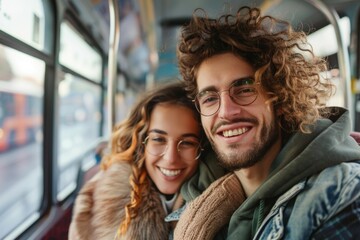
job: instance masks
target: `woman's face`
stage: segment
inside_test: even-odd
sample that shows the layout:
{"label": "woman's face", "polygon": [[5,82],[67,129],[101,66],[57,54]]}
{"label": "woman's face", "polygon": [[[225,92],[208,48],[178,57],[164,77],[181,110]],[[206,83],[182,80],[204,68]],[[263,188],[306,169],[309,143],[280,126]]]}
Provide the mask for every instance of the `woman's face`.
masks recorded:
{"label": "woman's face", "polygon": [[195,119],[193,113],[190,109],[179,105],[162,103],[155,106],[150,118],[150,123],[146,141],[145,160],[146,170],[160,192],[164,194],[174,194],[178,192],[183,182],[193,175],[197,168],[198,164],[197,156],[199,152],[198,149],[200,140],[199,137],[200,127],[198,123]]}

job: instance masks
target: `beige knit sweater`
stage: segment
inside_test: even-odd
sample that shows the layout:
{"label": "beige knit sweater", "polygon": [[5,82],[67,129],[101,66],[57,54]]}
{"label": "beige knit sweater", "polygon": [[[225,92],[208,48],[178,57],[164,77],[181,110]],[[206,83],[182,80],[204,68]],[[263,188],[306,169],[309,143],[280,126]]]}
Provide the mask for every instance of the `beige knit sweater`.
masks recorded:
{"label": "beige knit sweater", "polygon": [[234,173],[231,173],[224,176],[213,183],[198,197],[189,203],[176,226],[174,234],[174,240],[197,240],[212,239],[215,235],[225,224],[229,222],[230,218],[233,213],[242,203],[245,200],[246,196],[240,182]]}

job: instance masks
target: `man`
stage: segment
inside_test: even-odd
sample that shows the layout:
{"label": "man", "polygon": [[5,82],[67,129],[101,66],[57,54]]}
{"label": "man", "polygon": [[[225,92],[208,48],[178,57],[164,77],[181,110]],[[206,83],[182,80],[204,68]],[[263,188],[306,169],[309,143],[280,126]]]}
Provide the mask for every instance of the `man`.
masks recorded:
{"label": "man", "polygon": [[[340,108],[328,108],[324,105],[333,92],[333,87],[327,79],[321,79],[320,72],[326,71],[326,62],[312,55],[304,33],[293,31],[288,23],[268,16],[263,17],[258,9],[245,7],[240,9],[235,16],[223,16],[216,20],[194,16],[190,24],[183,27],[178,48],[179,69],[199,112],[202,116],[202,124],[221,165],[231,173],[212,183],[207,176],[216,171],[217,166],[211,165],[200,169],[199,174],[181,189],[186,201],[190,202],[181,217],[175,231],[175,239],[355,239],[360,236],[360,147],[349,135],[351,126],[348,111]],[[208,186],[207,191],[199,195]]]}

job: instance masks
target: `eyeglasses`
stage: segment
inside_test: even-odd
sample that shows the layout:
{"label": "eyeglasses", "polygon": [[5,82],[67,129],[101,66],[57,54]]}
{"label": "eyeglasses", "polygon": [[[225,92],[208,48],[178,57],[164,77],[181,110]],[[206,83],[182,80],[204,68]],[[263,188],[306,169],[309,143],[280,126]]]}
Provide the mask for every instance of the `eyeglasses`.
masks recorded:
{"label": "eyeglasses", "polygon": [[218,92],[213,90],[206,90],[198,93],[193,101],[195,102],[195,105],[199,113],[204,116],[210,116],[215,114],[220,109],[221,101],[220,94],[223,92],[228,91],[229,95],[233,102],[237,104],[242,106],[246,106],[252,104],[256,99],[258,95],[258,92],[254,85],[254,79],[249,77],[249,78],[240,79],[232,83],[229,89]]}
{"label": "eyeglasses", "polygon": [[[183,159],[188,160],[196,160],[200,157],[201,153],[203,150],[200,143],[193,137],[190,137],[179,140],[177,143],[177,150],[179,154]],[[145,150],[150,154],[156,156],[163,156],[166,152],[170,143],[170,139],[167,138],[163,136],[156,134],[149,134],[142,143],[145,145]]]}

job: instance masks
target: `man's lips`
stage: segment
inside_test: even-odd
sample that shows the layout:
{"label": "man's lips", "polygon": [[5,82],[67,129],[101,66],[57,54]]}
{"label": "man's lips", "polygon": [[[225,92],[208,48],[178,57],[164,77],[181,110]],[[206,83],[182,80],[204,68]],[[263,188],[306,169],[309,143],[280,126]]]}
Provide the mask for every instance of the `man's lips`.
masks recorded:
{"label": "man's lips", "polygon": [[239,128],[227,130],[222,131],[222,136],[227,137],[231,137],[241,135],[245,133],[250,130],[250,127],[241,127]]}

